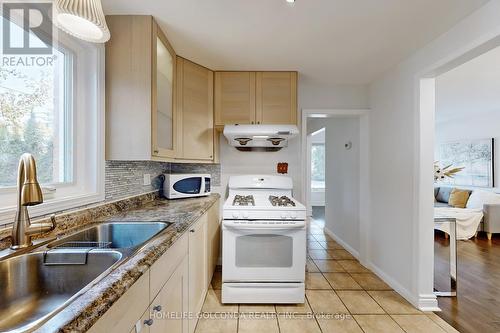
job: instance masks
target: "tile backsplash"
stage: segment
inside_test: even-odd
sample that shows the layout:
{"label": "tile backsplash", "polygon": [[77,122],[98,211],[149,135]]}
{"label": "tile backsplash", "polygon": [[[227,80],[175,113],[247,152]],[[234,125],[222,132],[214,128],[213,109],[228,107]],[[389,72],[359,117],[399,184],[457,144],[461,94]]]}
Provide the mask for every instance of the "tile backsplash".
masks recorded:
{"label": "tile backsplash", "polygon": [[[105,200],[114,200],[126,197],[146,193],[160,188],[162,182],[159,176],[164,173],[207,173],[212,175],[212,186],[220,186],[220,164],[197,164],[171,163],[151,161],[106,161],[105,170]],[[144,174],[150,174],[151,178],[151,185],[143,185]]]}

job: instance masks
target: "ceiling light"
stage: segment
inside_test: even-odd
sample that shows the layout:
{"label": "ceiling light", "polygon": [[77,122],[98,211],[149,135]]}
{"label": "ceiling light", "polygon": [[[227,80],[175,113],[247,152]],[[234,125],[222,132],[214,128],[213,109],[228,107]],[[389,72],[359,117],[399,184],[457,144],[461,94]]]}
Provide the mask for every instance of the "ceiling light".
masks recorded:
{"label": "ceiling light", "polygon": [[62,30],[78,38],[89,42],[98,43],[104,43],[110,39],[110,33],[106,23],[100,0],[56,0],[55,5],[54,24]]}
{"label": "ceiling light", "polygon": [[296,0],[286,0],[287,3],[293,4],[295,1]]}

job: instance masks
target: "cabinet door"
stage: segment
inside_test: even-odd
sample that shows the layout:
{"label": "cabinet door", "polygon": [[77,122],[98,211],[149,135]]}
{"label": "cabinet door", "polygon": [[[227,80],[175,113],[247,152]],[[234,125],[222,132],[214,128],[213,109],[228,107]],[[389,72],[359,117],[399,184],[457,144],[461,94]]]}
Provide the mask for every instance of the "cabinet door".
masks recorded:
{"label": "cabinet door", "polygon": [[164,157],[174,157],[175,149],[175,125],[176,121],[174,111],[175,88],[176,68],[175,63],[176,57],[175,52],[169,43],[166,37],[155,22],[153,20],[152,49],[152,80],[151,84],[152,88],[152,146],[153,156]]}
{"label": "cabinet door", "polygon": [[187,313],[188,309],[188,257],[186,256],[182,262],[177,268],[152,302],[150,308],[151,323],[150,328],[151,333],[188,333],[188,320],[183,315]]}
{"label": "cabinet door", "polygon": [[218,262],[219,255],[220,241],[221,240],[220,233],[220,226],[219,201],[216,201],[206,214],[208,214],[207,229],[208,255],[207,253],[208,261],[207,283],[209,286],[215,269]]}
{"label": "cabinet door", "polygon": [[228,124],[250,124],[255,122],[255,72],[215,72],[215,122],[216,126],[222,126]]}
{"label": "cabinet door", "polygon": [[[147,271],[107,310],[102,316],[87,332],[94,333],[123,332],[129,332],[134,329],[137,322],[148,308],[149,304],[149,282],[150,278],[149,271]],[[130,304],[134,304],[134,306],[130,306]]]}
{"label": "cabinet door", "polygon": [[176,154],[176,158],[196,160],[213,160],[214,150],[214,144],[213,85],[213,71],[177,56],[177,106],[178,138],[178,148]]}
{"label": "cabinet door", "polygon": [[257,123],[264,124],[297,124],[297,72],[258,72],[256,79],[256,115]]}
{"label": "cabinet door", "polygon": [[[208,285],[207,282],[207,214],[204,214],[189,231],[189,250],[188,254],[189,260],[189,289],[188,293],[189,297],[189,312],[196,314],[201,310],[207,290]],[[189,321],[189,333],[195,332],[194,331],[197,321],[195,317]]]}
{"label": "cabinet door", "polygon": [[149,333],[150,331],[150,326],[152,323],[150,320],[150,313],[149,308],[142,316],[129,333]]}

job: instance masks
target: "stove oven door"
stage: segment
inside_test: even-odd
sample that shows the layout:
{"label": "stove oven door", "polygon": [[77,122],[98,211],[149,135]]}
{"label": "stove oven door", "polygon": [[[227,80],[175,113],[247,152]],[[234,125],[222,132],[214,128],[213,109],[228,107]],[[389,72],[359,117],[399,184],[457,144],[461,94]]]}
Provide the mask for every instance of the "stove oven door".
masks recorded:
{"label": "stove oven door", "polygon": [[261,224],[257,226],[241,223],[237,224],[232,221],[223,222],[223,282],[303,282],[305,278],[306,250],[306,230],[305,223],[299,223],[293,226],[286,226],[278,224],[270,225]]}

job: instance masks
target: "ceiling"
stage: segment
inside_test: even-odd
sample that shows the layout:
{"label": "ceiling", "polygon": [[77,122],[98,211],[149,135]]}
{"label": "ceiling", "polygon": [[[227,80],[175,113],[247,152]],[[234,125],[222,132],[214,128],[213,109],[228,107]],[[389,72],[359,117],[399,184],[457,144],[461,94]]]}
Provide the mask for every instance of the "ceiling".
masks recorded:
{"label": "ceiling", "polygon": [[283,0],[102,0],[105,14],[151,14],[158,20],[178,54],[215,70],[298,70],[300,75],[316,82],[330,84],[368,84],[382,73],[410,55],[415,51],[449,29],[461,19],[488,1],[485,0],[297,0],[293,6]]}
{"label": "ceiling", "polygon": [[477,115],[483,115],[492,111],[500,112],[500,46],[436,78],[436,122],[443,122],[455,119],[471,118]]}

